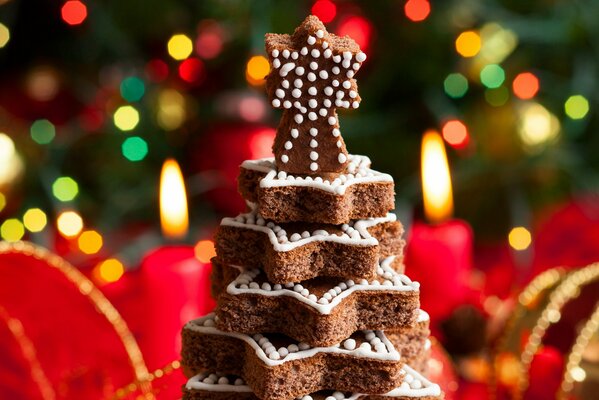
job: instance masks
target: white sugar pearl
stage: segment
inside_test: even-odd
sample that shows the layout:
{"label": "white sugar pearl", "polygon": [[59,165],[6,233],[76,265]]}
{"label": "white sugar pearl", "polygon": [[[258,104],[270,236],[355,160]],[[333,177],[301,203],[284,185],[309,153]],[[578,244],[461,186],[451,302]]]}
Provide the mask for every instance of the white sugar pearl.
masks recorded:
{"label": "white sugar pearl", "polygon": [[311,45],[315,44],[316,43],[316,39],[312,36],[309,36],[307,40],[307,43]]}
{"label": "white sugar pearl", "polygon": [[350,89],[351,85],[351,82],[347,80],[342,83],[344,84],[342,84],[345,89]]}
{"label": "white sugar pearl", "polygon": [[297,138],[299,135],[299,131],[297,129],[293,128],[290,133],[293,138]]}
{"label": "white sugar pearl", "polygon": [[322,43],[322,47],[323,49],[327,49],[329,47],[329,43],[327,41],[323,41]]}
{"label": "white sugar pearl", "polygon": [[284,58],[289,58],[290,54],[290,51],[288,49],[284,49],[282,53],[282,54]]}
{"label": "white sugar pearl", "polygon": [[287,163],[289,161],[289,157],[287,155],[283,155],[281,156],[281,160],[283,163]]}
{"label": "white sugar pearl", "polygon": [[330,100],[329,99],[325,99],[323,102],[324,106],[328,108],[330,108],[332,104]]}
{"label": "white sugar pearl", "polygon": [[296,284],[293,289],[294,291],[299,293],[300,292],[304,289],[302,285],[300,284]]}
{"label": "white sugar pearl", "polygon": [[252,289],[259,289],[259,287],[258,283],[254,282],[252,282],[249,284],[249,288]]}
{"label": "white sugar pearl", "polygon": [[264,337],[262,337],[258,340],[258,344],[261,346],[266,345],[264,344],[268,343],[268,339]]}
{"label": "white sugar pearl", "polygon": [[361,52],[356,55],[356,60],[359,62],[363,62],[365,61],[367,57],[365,53]]}
{"label": "white sugar pearl", "polygon": [[301,124],[303,121],[303,116],[300,114],[296,114],[294,117],[295,122],[299,124]]}
{"label": "white sugar pearl", "polygon": [[365,342],[360,345],[360,348],[367,351],[371,351],[372,349],[371,345],[369,343]]}
{"label": "white sugar pearl", "polygon": [[357,92],[352,90],[350,90],[349,93],[349,97],[352,98],[352,99],[357,97]]}
{"label": "white sugar pearl", "polygon": [[355,284],[356,283],[352,280],[347,280],[349,281],[346,281],[347,286],[349,287],[353,287]]}
{"label": "white sugar pearl", "polygon": [[318,142],[314,139],[313,138],[310,142],[310,147],[314,148],[318,147]]}
{"label": "white sugar pearl", "polygon": [[333,116],[332,116],[328,118],[328,121],[329,125],[335,125],[337,123],[337,119]]}
{"label": "white sugar pearl", "polygon": [[342,66],[347,69],[348,68],[350,67],[351,63],[352,62],[348,59],[344,59],[342,63]]}
{"label": "white sugar pearl", "polygon": [[346,290],[347,288],[347,284],[345,282],[341,282],[339,285],[339,288],[342,290]]}
{"label": "white sugar pearl", "polygon": [[348,51],[344,51],[342,54],[343,58],[346,59],[351,59],[352,57],[352,53]]}
{"label": "white sugar pearl", "polygon": [[211,384],[211,385],[216,383],[215,380],[210,378],[211,377],[206,377],[203,381],[203,383],[210,384]]}
{"label": "white sugar pearl", "polygon": [[318,159],[319,156],[317,152],[313,151],[311,151],[310,154],[310,159],[313,161],[319,160]]}
{"label": "white sugar pearl", "polygon": [[353,69],[357,71],[360,67],[361,64],[359,63],[354,63],[352,66]]}
{"label": "white sugar pearl", "polygon": [[228,385],[229,383],[229,379],[226,377],[221,377],[218,379],[218,383],[222,385]]}
{"label": "white sugar pearl", "polygon": [[247,289],[249,288],[247,284],[243,284],[238,287],[241,289]]}
{"label": "white sugar pearl", "polygon": [[311,87],[308,89],[308,93],[313,96],[315,96],[317,94],[317,90],[316,87]]}
{"label": "white sugar pearl", "polygon": [[279,56],[279,51],[278,49],[274,49],[271,53],[272,57],[276,57],[275,58]]}
{"label": "white sugar pearl", "polygon": [[280,70],[280,76],[284,77],[288,75],[287,74],[295,68],[295,63],[287,63],[283,65]]}
{"label": "white sugar pearl", "polygon": [[316,162],[312,162],[310,165],[311,172],[312,171],[316,171],[318,168],[318,164]]}
{"label": "white sugar pearl", "polygon": [[303,85],[303,81],[300,79],[295,79],[294,82],[294,86],[297,88],[301,88]]}
{"label": "white sugar pearl", "polygon": [[339,85],[339,81],[337,80],[333,80],[332,83],[333,87],[338,87]]}
{"label": "white sugar pearl", "polygon": [[316,35],[318,38],[322,38],[324,37],[324,33],[323,31],[319,29],[318,31],[317,29]]}
{"label": "white sugar pearl", "polygon": [[339,163],[343,164],[344,163],[347,161],[347,158],[345,154],[341,153],[338,155],[338,159]]}
{"label": "white sugar pearl", "polygon": [[289,354],[288,348],[282,347],[278,349],[278,351],[279,355],[284,358],[285,357]]}
{"label": "white sugar pearl", "polygon": [[331,96],[333,93],[333,88],[329,86],[327,86],[326,88],[325,86],[324,92],[327,96]]}
{"label": "white sugar pearl", "polygon": [[277,58],[275,58],[272,62],[274,68],[276,69],[280,67],[281,65],[281,63],[279,59]]}
{"label": "white sugar pearl", "polygon": [[303,55],[307,55],[308,53],[308,49],[305,47],[304,47],[300,50],[300,54]]}
{"label": "white sugar pearl", "polygon": [[210,327],[214,327],[215,325],[215,323],[213,319],[208,319],[204,321],[203,326]]}
{"label": "white sugar pearl", "polygon": [[299,233],[295,233],[291,235],[290,240],[291,241],[293,242],[297,241],[301,239],[301,235],[297,234]]}
{"label": "white sugar pearl", "polygon": [[290,84],[288,80],[283,80],[281,83],[282,87],[286,89],[290,87]]}
{"label": "white sugar pearl", "polygon": [[272,102],[273,107],[280,107],[281,103],[279,99],[274,99]]}
{"label": "white sugar pearl", "polygon": [[318,300],[319,305],[320,304],[325,305],[329,304],[329,300],[327,300],[327,299],[323,297]]}
{"label": "white sugar pearl", "polygon": [[304,74],[305,70],[303,67],[298,67],[295,69],[295,73],[299,76],[302,76]]}
{"label": "white sugar pearl", "polygon": [[373,345],[376,345],[382,343],[381,339],[377,337],[375,337],[369,342]]}
{"label": "white sugar pearl", "polygon": [[308,103],[309,107],[312,108],[316,108],[317,106],[317,101],[314,99],[310,99]]}
{"label": "white sugar pearl", "polygon": [[343,103],[344,102],[340,99],[338,99],[335,101],[335,105],[338,107],[342,107]]}
{"label": "white sugar pearl", "polygon": [[324,57],[328,59],[329,58],[331,57],[332,53],[331,49],[329,49],[327,48],[323,53]]}
{"label": "white sugar pearl", "polygon": [[283,102],[283,104],[284,108],[288,109],[291,108],[292,104],[290,101],[287,100]]}
{"label": "white sugar pearl", "polygon": [[367,280],[365,279],[361,279],[359,282],[360,285],[367,285],[369,284]]}
{"label": "white sugar pearl", "polygon": [[[286,284],[285,282],[285,287],[290,289],[294,287],[295,283],[291,282],[287,282]],[[301,235],[300,237],[298,233],[298,237],[301,238]]]}
{"label": "white sugar pearl", "polygon": [[289,353],[293,353],[299,351],[299,347],[295,344],[292,344],[287,347],[287,348],[289,352]]}
{"label": "white sugar pearl", "polygon": [[275,95],[280,98],[284,98],[285,94],[284,90],[280,89],[278,89],[275,91]]}
{"label": "white sugar pearl", "polygon": [[354,108],[358,108],[359,107],[359,103],[356,101],[355,100],[352,104],[353,109]]}
{"label": "white sugar pearl", "polygon": [[274,290],[280,290],[282,289],[282,285],[278,284],[275,284],[273,287]]}
{"label": "white sugar pearl", "polygon": [[308,118],[313,121],[317,119],[317,117],[316,113],[312,112],[311,111],[308,115]]}
{"label": "white sugar pearl", "polygon": [[339,286],[336,286],[332,289],[337,293],[335,294],[339,294],[343,291],[342,290]]}
{"label": "white sugar pearl", "polygon": [[297,60],[299,56],[297,51],[295,51],[291,53],[291,58],[295,60]]}
{"label": "white sugar pearl", "polygon": [[312,294],[311,293],[308,297],[309,300],[315,302],[317,302],[318,298],[317,299],[316,295]]}
{"label": "white sugar pearl", "polygon": [[328,292],[323,294],[323,298],[327,300],[328,301],[332,300],[333,296],[329,293]]}
{"label": "white sugar pearl", "polygon": [[338,137],[340,136],[340,130],[336,128],[334,128],[332,132],[333,136]]}
{"label": "white sugar pearl", "polygon": [[327,110],[325,108],[321,108],[319,111],[319,114],[324,117],[325,116],[327,115]]}
{"label": "white sugar pearl", "polygon": [[311,73],[308,73],[307,77],[310,82],[314,82],[316,79],[316,75],[314,73],[310,72]]}
{"label": "white sugar pearl", "polygon": [[305,350],[309,349],[310,347],[307,343],[301,342],[298,345],[300,350],[304,351]]}
{"label": "white sugar pearl", "polygon": [[320,57],[320,51],[317,49],[312,49],[311,53],[312,57],[316,58]]}
{"label": "white sugar pearl", "polygon": [[315,137],[316,135],[317,137],[318,132],[319,131],[315,128],[310,128],[309,132],[311,136]]}
{"label": "white sugar pearl", "polygon": [[234,383],[235,386],[239,386],[244,385],[245,382],[241,378],[237,378]]}
{"label": "white sugar pearl", "polygon": [[269,353],[268,357],[273,360],[279,360],[281,358],[279,353],[276,351],[272,351],[274,352]]}
{"label": "white sugar pearl", "polygon": [[342,91],[340,90],[336,92],[336,98],[338,99],[342,99],[344,97],[345,93]]}
{"label": "white sugar pearl", "polygon": [[301,90],[296,88],[292,92],[292,96],[295,98],[299,98],[301,95]]}
{"label": "white sugar pearl", "polygon": [[318,63],[317,63],[313,61],[312,63],[311,61],[309,65],[312,70],[317,70],[318,68]]}
{"label": "white sugar pearl", "polygon": [[[309,238],[311,236],[309,232],[307,231],[303,231],[305,232],[301,232],[303,233],[301,234],[303,238]],[[306,179],[310,178],[311,181],[311,177],[307,177]]]}
{"label": "white sugar pearl", "polygon": [[346,77],[351,79],[352,78],[353,78],[355,74],[354,71],[351,70],[346,72]]}
{"label": "white sugar pearl", "polygon": [[328,78],[328,74],[327,71],[323,70],[322,69],[319,73],[319,77],[322,79],[326,79]]}
{"label": "white sugar pearl", "polygon": [[356,347],[356,342],[355,340],[350,338],[350,339],[345,340],[343,343],[343,347],[347,350],[354,350]]}
{"label": "white sugar pearl", "polygon": [[333,74],[337,75],[338,74],[340,73],[340,68],[338,66],[334,66],[332,69]]}
{"label": "white sugar pearl", "polygon": [[415,389],[419,389],[423,386],[422,385],[421,381],[417,380],[414,380],[410,385],[411,388]]}
{"label": "white sugar pearl", "polygon": [[341,61],[341,57],[340,55],[337,55],[333,56],[333,61],[337,63],[339,63]]}

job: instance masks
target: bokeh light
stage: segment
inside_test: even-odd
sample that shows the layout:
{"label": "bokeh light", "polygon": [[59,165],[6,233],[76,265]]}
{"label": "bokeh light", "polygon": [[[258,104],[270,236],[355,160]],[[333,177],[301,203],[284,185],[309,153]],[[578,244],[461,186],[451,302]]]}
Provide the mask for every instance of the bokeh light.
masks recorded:
{"label": "bokeh light", "polygon": [[23,163],[16,150],[15,145],[11,137],[4,133],[0,133],[0,185],[11,183],[23,170]]}
{"label": "bokeh light", "polygon": [[143,81],[137,77],[133,76],[125,78],[121,83],[120,90],[121,96],[126,100],[130,102],[134,102],[138,101],[142,98],[145,93],[145,86]]}
{"label": "bokeh light", "polygon": [[504,28],[500,25],[494,22],[485,24],[480,30],[480,35],[482,43],[482,47],[478,56],[483,63],[498,64],[504,61],[506,57],[510,55],[518,45],[518,37],[513,31]]}
{"label": "bokeh light", "polygon": [[419,22],[425,20],[429,16],[431,9],[430,4],[428,0],[408,0],[404,6],[404,12],[408,19],[415,22]]}
{"label": "bokeh light", "polygon": [[188,58],[180,64],[178,69],[181,79],[189,83],[196,83],[202,80],[204,76],[204,66],[203,62],[199,59],[195,58]]}
{"label": "bokeh light", "polygon": [[46,119],[34,121],[30,128],[30,133],[32,140],[39,144],[48,144],[54,139],[55,135],[55,127],[51,122]]}
{"label": "bokeh light", "polygon": [[87,15],[87,8],[85,4],[78,0],[69,0],[62,5],[61,14],[62,18],[67,24],[72,25],[78,25],[82,23],[86,19]]}
{"label": "bokeh light", "polygon": [[198,35],[195,41],[195,52],[201,57],[205,59],[212,59],[218,56],[221,52],[223,48],[225,32],[219,23],[214,20],[202,20],[198,27]]}
{"label": "bokeh light", "polygon": [[526,100],[531,99],[536,95],[539,89],[539,81],[537,77],[533,74],[529,72],[525,72],[517,75],[514,80],[512,84],[513,91],[516,97]]}
{"label": "bokeh light", "polygon": [[211,240],[200,240],[194,248],[195,256],[200,262],[205,263],[209,263],[212,257],[216,256],[216,252],[214,242]]}
{"label": "bokeh light", "polygon": [[467,31],[461,33],[456,40],[455,45],[456,50],[461,56],[466,57],[473,57],[477,55],[481,49],[482,44],[480,35],[473,31]]}
{"label": "bokeh light", "polygon": [[264,84],[266,77],[270,71],[270,66],[268,61],[263,55],[257,55],[250,58],[246,66],[246,78],[249,83],[256,86]]}
{"label": "bokeh light", "polygon": [[2,239],[11,242],[13,242],[21,240],[25,233],[24,225],[17,218],[11,218],[4,221],[0,227],[0,235]]}
{"label": "bokeh light", "polygon": [[317,0],[313,5],[311,9],[313,15],[317,16],[323,23],[328,23],[332,21],[335,17],[337,13],[337,7],[332,1],[328,0]]}
{"label": "bokeh light", "polygon": [[37,101],[44,102],[54,99],[60,90],[60,81],[58,73],[53,67],[44,65],[34,67],[28,75],[25,82],[27,94],[33,99]]}
{"label": "bokeh light", "polygon": [[171,57],[176,60],[183,60],[189,57],[193,50],[193,44],[190,38],[183,34],[176,34],[171,37],[168,42],[167,47],[168,52]]}
{"label": "bokeh light", "polygon": [[535,149],[544,144],[553,140],[558,136],[560,128],[560,123],[556,116],[551,113],[544,107],[537,103],[532,102],[522,105],[519,110],[520,116],[518,127],[518,133],[523,143],[530,149]]}
{"label": "bokeh light", "polygon": [[499,107],[505,105],[509,99],[510,95],[509,90],[505,86],[501,86],[494,89],[486,89],[484,95],[486,100],[488,104],[495,107]]}
{"label": "bokeh light", "polygon": [[580,95],[574,95],[569,97],[565,103],[564,107],[566,115],[572,119],[576,119],[575,120],[584,118],[587,114],[589,110],[589,102],[584,96]]}
{"label": "bokeh light", "polygon": [[525,250],[529,247],[532,242],[532,237],[530,231],[524,227],[520,226],[514,228],[509,232],[508,239],[510,246],[514,249],[520,251]]}
{"label": "bokeh light", "polygon": [[469,86],[467,78],[463,75],[459,73],[453,73],[448,75],[444,81],[444,89],[447,95],[453,98],[460,98],[464,96],[468,90]]}
{"label": "bokeh light", "polygon": [[505,80],[505,73],[502,67],[496,64],[489,64],[482,69],[480,73],[480,79],[483,85],[491,89],[500,87]]}
{"label": "bokeh light", "polygon": [[26,211],[23,216],[23,223],[26,229],[32,232],[39,232],[43,230],[47,224],[47,217],[44,211],[38,208],[31,208]]}
{"label": "bokeh light", "polygon": [[77,182],[72,178],[67,176],[63,176],[56,179],[52,185],[52,190],[53,194],[58,200],[63,201],[71,201],[77,196],[79,192],[79,188]]}
{"label": "bokeh light", "polygon": [[10,39],[10,32],[8,28],[4,24],[0,23],[0,48],[2,48],[6,46]]}
{"label": "bokeh light", "polygon": [[167,64],[163,61],[159,59],[155,59],[148,62],[145,67],[145,72],[148,79],[154,82],[160,82],[164,80],[168,77],[169,73],[169,69]]}
{"label": "bokeh light", "polygon": [[244,120],[252,122],[256,122],[260,120],[265,117],[266,111],[266,105],[262,97],[255,96],[246,96],[241,98],[238,104],[239,110],[239,114]]}
{"label": "bokeh light", "polygon": [[340,37],[347,35],[354,39],[354,40],[360,47],[362,51],[366,52],[369,47],[373,29],[371,23],[366,19],[360,16],[351,16],[341,21],[338,28],[337,33]]}
{"label": "bokeh light", "polygon": [[58,231],[64,236],[69,238],[77,236],[83,228],[83,221],[80,215],[74,211],[63,211],[58,217],[56,222]]}
{"label": "bokeh light", "polygon": [[93,275],[100,281],[106,283],[110,283],[118,281],[123,275],[125,271],[124,266],[118,259],[110,258],[103,261],[97,265],[94,269]]}
{"label": "bokeh light", "polygon": [[2,193],[0,193],[0,211],[2,211],[5,207],[7,203],[6,196]]}
{"label": "bokeh light", "polygon": [[118,108],[114,114],[113,119],[116,127],[123,131],[128,131],[132,130],[136,127],[139,122],[139,112],[133,106],[127,105]]}
{"label": "bokeh light", "polygon": [[469,136],[468,131],[466,125],[462,121],[456,120],[449,120],[443,125],[442,132],[443,137],[448,144],[455,148],[463,148],[468,144],[469,140]]}
{"label": "bokeh light", "polygon": [[121,147],[122,153],[124,157],[130,161],[134,162],[143,160],[147,156],[148,152],[148,145],[146,141],[140,137],[132,136],[124,140]]}
{"label": "bokeh light", "polygon": [[160,127],[168,131],[177,129],[182,125],[186,118],[187,111],[186,113],[185,99],[181,93],[173,89],[165,89],[158,95],[158,103],[157,122]]}
{"label": "bokeh light", "polygon": [[272,157],[272,144],[276,135],[276,130],[273,128],[264,128],[252,134],[249,140],[249,146],[251,154],[250,154],[252,159],[256,159],[268,157]]}
{"label": "bokeh light", "polygon": [[86,254],[95,254],[102,248],[103,244],[103,239],[101,235],[97,232],[93,230],[89,230],[81,233],[81,234],[78,238],[78,246],[81,251]]}

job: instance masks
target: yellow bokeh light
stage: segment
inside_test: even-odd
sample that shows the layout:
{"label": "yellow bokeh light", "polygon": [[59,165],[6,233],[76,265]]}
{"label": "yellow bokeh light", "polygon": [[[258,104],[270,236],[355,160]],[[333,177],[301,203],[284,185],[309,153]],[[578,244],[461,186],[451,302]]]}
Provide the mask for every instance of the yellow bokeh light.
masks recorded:
{"label": "yellow bokeh light", "polygon": [[106,283],[116,282],[121,278],[125,271],[124,266],[118,259],[113,258],[109,258],[98,264],[94,270],[94,276],[99,280]]}
{"label": "yellow bokeh light", "polygon": [[518,130],[519,135],[523,143],[531,149],[534,149],[540,146],[556,139],[560,131],[561,126],[558,118],[541,105],[533,102],[534,103],[527,103],[519,109],[520,115]]}
{"label": "yellow bokeh light", "polygon": [[442,137],[435,131],[426,131],[422,140],[421,153],[421,174],[425,215],[429,221],[437,223],[450,218],[453,212],[453,199],[451,178],[444,143]]}
{"label": "yellow bokeh light", "polygon": [[0,23],[0,48],[4,48],[10,39],[10,32],[9,30],[4,24]]}
{"label": "yellow bokeh light", "polygon": [[511,247],[516,250],[520,251],[525,250],[529,247],[532,241],[532,236],[528,229],[521,227],[516,227],[511,230],[508,236],[508,240]]}
{"label": "yellow bokeh light", "polygon": [[139,112],[132,106],[128,105],[119,107],[114,114],[113,119],[116,127],[123,131],[129,131],[135,128],[139,122]]}
{"label": "yellow bokeh light", "polygon": [[203,263],[209,263],[212,257],[216,256],[215,246],[213,240],[200,240],[196,245],[194,249],[195,255],[198,260]]}
{"label": "yellow bokeh light", "polygon": [[18,219],[12,218],[4,221],[0,227],[0,234],[4,240],[8,241],[13,242],[21,240],[25,232],[23,224]]}
{"label": "yellow bokeh light", "polygon": [[63,236],[68,237],[72,237],[76,236],[80,233],[83,228],[83,221],[80,215],[73,211],[65,211],[60,214],[57,219],[57,227],[59,231]]}
{"label": "yellow bokeh light", "polygon": [[584,96],[580,95],[574,95],[569,97],[565,103],[564,108],[566,113],[570,118],[575,119],[580,119],[584,118],[587,114],[589,110],[589,102]]}
{"label": "yellow bokeh light", "polygon": [[176,34],[169,39],[167,47],[169,55],[176,60],[183,60],[189,57],[193,50],[193,44],[190,38],[183,34]]}
{"label": "yellow bokeh light", "polygon": [[172,89],[166,89],[161,92],[158,98],[158,103],[157,122],[164,130],[173,130],[178,128],[182,125],[186,118],[186,105],[184,96],[176,90]]}
{"label": "yellow bokeh light", "polygon": [[23,222],[26,229],[32,232],[39,232],[43,230],[47,224],[47,217],[45,213],[41,209],[37,208],[33,208],[26,211],[23,217]]}
{"label": "yellow bokeh light", "polygon": [[88,254],[94,254],[98,252],[102,248],[103,244],[103,239],[101,235],[97,232],[93,230],[82,232],[78,239],[78,244],[79,248],[83,253]]}
{"label": "yellow bokeh light", "polygon": [[5,208],[6,204],[6,198],[4,194],[2,193],[0,193],[0,211],[1,211]]}
{"label": "yellow bokeh light", "polygon": [[480,59],[481,65],[488,64],[499,64],[502,62],[514,51],[518,44],[518,37],[513,31],[504,28],[500,25],[494,22],[485,24],[480,30],[480,33],[482,45],[478,58]]}
{"label": "yellow bokeh light", "polygon": [[479,52],[482,44],[480,35],[473,31],[467,31],[460,34],[456,40],[455,45],[457,52],[464,57],[472,57],[476,56]]}
{"label": "yellow bokeh light", "polygon": [[9,184],[23,171],[23,163],[16,150],[15,145],[10,136],[4,133],[0,133],[0,185]]}
{"label": "yellow bokeh light", "polygon": [[264,56],[258,55],[250,58],[247,64],[246,69],[246,77],[249,83],[253,85],[260,85],[264,83],[266,77],[270,71],[270,66],[268,60]]}

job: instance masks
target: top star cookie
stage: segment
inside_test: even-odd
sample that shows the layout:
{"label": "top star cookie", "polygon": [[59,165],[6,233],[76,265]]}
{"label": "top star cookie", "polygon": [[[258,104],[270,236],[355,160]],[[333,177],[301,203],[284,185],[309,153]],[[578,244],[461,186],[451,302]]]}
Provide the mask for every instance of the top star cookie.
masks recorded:
{"label": "top star cookie", "polygon": [[344,172],[348,162],[348,154],[339,127],[337,108],[349,109],[358,107],[361,101],[354,76],[361,66],[366,57],[355,41],[347,36],[341,37],[328,33],[322,22],[316,16],[308,16],[293,34],[266,34],[266,49],[271,65],[271,71],[266,79],[266,86],[270,101],[274,107],[283,109],[283,114],[277,132],[273,147],[277,169],[289,173],[304,175],[324,175]]}

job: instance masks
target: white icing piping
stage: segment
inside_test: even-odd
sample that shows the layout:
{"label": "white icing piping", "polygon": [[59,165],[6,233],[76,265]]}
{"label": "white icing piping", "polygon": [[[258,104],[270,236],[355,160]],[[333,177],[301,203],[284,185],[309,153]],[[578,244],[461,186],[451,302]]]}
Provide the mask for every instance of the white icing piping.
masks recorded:
{"label": "white icing piping", "polygon": [[235,280],[228,285],[227,292],[232,295],[253,294],[273,297],[278,296],[289,296],[310,306],[320,313],[327,315],[347,297],[357,291],[418,291],[420,286],[418,282],[413,282],[405,275],[398,273],[390,267],[396,256],[390,256],[381,261],[377,270],[377,275],[382,282],[377,279],[370,282],[364,279],[355,284],[353,280],[342,282],[333,287],[320,298],[311,293],[299,283],[288,283],[284,285],[277,284],[273,285],[264,281],[261,288],[253,279],[259,274],[258,268],[242,272]]}
{"label": "white icing piping", "polygon": [[[404,365],[402,369],[405,375],[404,380],[400,387],[380,396],[389,397],[408,397],[415,398],[429,396],[438,396],[442,393],[439,385],[433,383],[409,366]],[[234,385],[220,383],[223,375],[202,373],[193,377],[187,382],[186,387],[189,390],[199,390],[217,392],[251,392],[251,388],[240,378],[237,378]],[[368,395],[356,393],[350,395],[349,397],[341,392],[336,392],[331,396],[336,400],[355,400]],[[298,400],[313,400],[313,396],[308,395],[295,399]]]}
{"label": "white icing piping", "polygon": [[317,177],[298,177],[290,175],[283,171],[277,172],[274,162],[274,157],[255,160],[246,160],[240,165],[245,169],[266,173],[265,177],[260,180],[260,188],[283,187],[291,186],[300,187],[310,187],[320,189],[338,195],[343,195],[350,186],[361,183],[382,182],[393,182],[391,175],[383,173],[370,169],[370,160],[367,156],[357,155],[349,155],[348,174],[342,174],[337,178],[332,181]]}
{"label": "white icing piping", "polygon": [[251,336],[239,333],[221,331],[215,327],[215,317],[213,313],[204,317],[194,320],[186,324],[185,329],[190,329],[197,332],[208,334],[232,337],[246,342],[255,350],[258,357],[268,366],[277,366],[289,361],[308,358],[320,353],[346,354],[354,357],[388,361],[400,361],[400,354],[382,331],[362,331],[366,339],[359,347],[352,348],[344,343],[344,349],[340,344],[328,347],[311,347],[305,343],[292,344],[277,350],[264,335],[258,334]]}
{"label": "white icing piping", "polygon": [[374,246],[378,245],[378,240],[370,235],[368,228],[387,222],[391,222],[396,220],[396,215],[389,213],[386,217],[365,219],[353,221],[349,224],[343,224],[341,228],[343,232],[341,235],[331,234],[324,230],[317,230],[312,233],[306,231],[301,234],[295,233],[288,237],[286,231],[280,226],[272,222],[267,223],[264,219],[255,209],[247,213],[241,214],[234,218],[226,217],[221,221],[221,225],[253,230],[266,233],[275,251],[286,252],[307,244],[313,242],[334,242],[346,245],[369,246]]}

